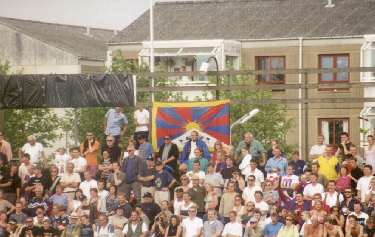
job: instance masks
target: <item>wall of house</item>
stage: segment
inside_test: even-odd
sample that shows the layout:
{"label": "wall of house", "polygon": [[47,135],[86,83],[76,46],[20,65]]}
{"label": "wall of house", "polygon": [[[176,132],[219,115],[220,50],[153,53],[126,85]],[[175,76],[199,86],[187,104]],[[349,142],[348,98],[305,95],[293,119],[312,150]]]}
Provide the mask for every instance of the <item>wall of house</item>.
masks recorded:
{"label": "wall of house", "polygon": [[51,46],[38,40],[16,31],[0,24],[0,60],[7,60],[11,63],[13,73],[33,74],[62,73],[80,73],[80,68],[77,57],[60,49]]}
{"label": "wall of house", "polygon": [[[360,112],[363,107],[363,103],[334,103],[327,102],[323,103],[310,103],[308,106],[308,125],[307,134],[309,138],[308,147],[310,147],[315,143],[318,132],[318,118],[349,118],[349,130],[353,143],[359,145],[360,140],[359,127],[360,122],[358,118]],[[303,68],[319,68],[319,54],[349,54],[350,67],[360,67],[360,44],[345,44],[339,43],[336,45],[308,45],[303,47]],[[299,65],[299,46],[295,44],[290,46],[268,47],[260,47],[242,48],[242,64],[252,69],[255,69],[255,56],[285,56],[285,69],[297,69]],[[359,88],[352,88],[345,91],[323,91],[316,89],[309,89],[308,93],[308,97],[317,99],[330,98],[340,98],[363,97],[363,89]],[[294,119],[296,125],[289,133],[287,138],[290,143],[298,144],[298,104],[287,104],[287,116]],[[294,89],[287,89],[284,91],[273,92],[273,97],[279,99],[298,99],[298,90]],[[285,84],[297,84],[300,76],[290,74],[285,77]],[[308,74],[308,83],[313,84],[318,82],[318,74]],[[360,73],[350,73],[350,82],[360,82]],[[304,123],[302,125],[304,129]]]}

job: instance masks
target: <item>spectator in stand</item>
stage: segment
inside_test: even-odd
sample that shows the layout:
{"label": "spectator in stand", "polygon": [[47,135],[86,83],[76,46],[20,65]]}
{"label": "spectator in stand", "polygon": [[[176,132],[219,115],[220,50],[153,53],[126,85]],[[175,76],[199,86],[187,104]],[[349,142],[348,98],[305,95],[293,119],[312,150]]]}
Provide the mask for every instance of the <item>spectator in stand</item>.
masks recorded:
{"label": "spectator in stand", "polygon": [[64,189],[64,193],[65,193],[70,197],[68,198],[73,199],[75,193],[81,182],[81,179],[79,174],[75,172],[74,171],[74,164],[72,163],[68,163],[66,173],[63,174],[61,179],[60,182],[61,185]]}
{"label": "spectator in stand", "polygon": [[358,223],[358,220],[356,216],[352,215],[348,217],[348,223],[345,227],[345,236],[348,237],[362,237],[363,235],[363,226]]}
{"label": "spectator in stand", "polygon": [[86,159],[87,163],[87,167],[94,176],[96,174],[98,162],[97,161],[97,156],[99,152],[100,144],[98,140],[97,140],[92,132],[88,132],[86,135],[86,139],[85,140],[80,146],[80,151],[83,157]]}
{"label": "spectator in stand", "polygon": [[204,172],[207,170],[208,160],[207,158],[201,156],[203,155],[202,151],[198,148],[197,147],[194,151],[194,158],[189,160],[188,163],[188,169],[190,172],[193,168],[193,162],[194,164],[197,160],[200,164],[200,170]]}
{"label": "spectator in stand", "polygon": [[229,212],[233,209],[234,205],[234,199],[236,195],[238,195],[235,191],[235,183],[231,182],[229,182],[227,186],[227,191],[223,194],[221,199],[220,202],[219,211],[219,215],[223,217],[224,218],[224,222],[225,224],[229,222]]}
{"label": "spectator in stand", "polygon": [[323,155],[325,151],[326,145],[324,143],[324,136],[322,135],[318,135],[317,138],[317,144],[313,145],[310,150],[309,155],[310,161],[313,161],[317,159],[318,157]]}
{"label": "spectator in stand", "polygon": [[267,224],[264,229],[264,236],[267,237],[277,236],[279,231],[283,225],[282,223],[278,221],[278,214],[276,212],[272,212],[271,215],[271,223]]}
{"label": "spectator in stand", "polygon": [[349,213],[354,211],[354,203],[358,200],[353,197],[353,193],[351,189],[347,189],[345,190],[344,191],[344,202],[343,200],[340,204],[341,209],[341,213],[345,216],[345,218],[347,217]]}
{"label": "spectator in stand", "polygon": [[220,197],[222,194],[222,189],[224,185],[224,180],[221,174],[216,172],[215,171],[215,165],[211,163],[210,163],[207,168],[207,173],[205,176],[204,183],[207,185],[211,185],[213,188],[216,194]]}
{"label": "spectator in stand", "polygon": [[197,216],[201,218],[203,218],[203,217],[205,210],[205,203],[206,191],[204,187],[200,186],[200,181],[199,176],[195,175],[192,178],[192,186],[188,191],[191,197],[193,202],[197,205]]}
{"label": "spectator in stand", "polygon": [[247,178],[251,170],[250,162],[252,159],[251,155],[250,155],[248,150],[244,148],[241,150],[242,158],[242,159],[239,165],[239,169],[240,169],[242,174]]}
{"label": "spectator in stand", "polygon": [[353,144],[350,146],[349,153],[346,158],[348,159],[350,157],[356,158],[355,159],[357,163],[357,165],[360,169],[364,169],[363,168],[366,163],[364,159],[358,154],[358,150],[357,146],[356,146]]}
{"label": "spectator in stand", "polygon": [[142,201],[141,200],[141,188],[140,184],[138,180],[138,175],[140,174],[140,170],[143,162],[145,162],[139,157],[134,154],[135,150],[134,146],[128,146],[127,151],[130,155],[125,159],[123,160],[122,169],[123,173],[125,174],[125,178],[122,185],[123,188],[127,199],[129,199],[131,190],[133,191],[138,202]]}
{"label": "spectator in stand", "polygon": [[226,164],[224,168],[222,169],[221,174],[225,182],[228,182],[233,176],[233,172],[239,170],[234,166],[234,162],[233,158],[229,157],[226,157],[225,164]]}
{"label": "spectator in stand", "polygon": [[3,133],[1,131],[0,133],[0,153],[3,153],[6,157],[7,161],[11,161],[13,157],[12,151],[10,143],[6,141]]}
{"label": "spectator in stand", "polygon": [[282,193],[284,201],[287,203],[294,199],[295,192],[299,184],[299,177],[293,174],[294,172],[294,168],[292,165],[288,165],[286,175],[282,176],[281,179],[280,186]]}
{"label": "spectator in stand", "polygon": [[215,164],[218,159],[220,160],[224,159],[224,157],[226,153],[226,152],[223,147],[223,143],[220,141],[216,141],[214,144],[214,151],[212,152],[211,161]]}
{"label": "spectator in stand", "polygon": [[285,225],[281,227],[277,235],[277,237],[299,237],[299,235],[298,226],[294,224],[294,219],[293,215],[289,214],[288,214],[285,219]]}
{"label": "spectator in stand", "polygon": [[85,171],[84,174],[84,181],[79,184],[79,189],[81,189],[83,193],[87,198],[88,199],[90,199],[90,190],[93,188],[98,188],[98,184],[96,180],[92,178],[92,176],[90,172],[89,171]]}
{"label": "spectator in stand", "polygon": [[240,157],[241,153],[241,149],[244,148],[248,150],[254,160],[258,163],[259,163],[261,159],[265,159],[265,152],[266,152],[263,146],[259,141],[255,139],[252,133],[248,132],[247,131],[244,135],[243,139],[238,145],[235,151],[235,157]]}
{"label": "spectator in stand", "polygon": [[141,207],[142,210],[146,215],[151,222],[152,223],[154,222],[155,218],[160,212],[161,211],[160,206],[156,203],[155,202],[151,193],[147,192],[142,196],[144,201],[142,202],[140,207]]}
{"label": "spectator in stand", "polygon": [[20,158],[26,153],[30,155],[30,162],[33,164],[37,164],[45,159],[44,148],[42,144],[36,141],[36,137],[33,135],[29,135],[27,138],[27,144],[26,142],[22,148],[21,148],[19,156]]}
{"label": "spectator in stand", "polygon": [[[201,170],[200,166],[200,162],[199,160],[195,160],[192,165],[192,170],[188,172],[187,172],[186,176],[191,180],[194,175],[197,175],[199,177],[201,184],[203,184],[205,177],[205,172]],[[189,187],[191,187],[192,183],[189,183]]]}
{"label": "spectator in stand", "polygon": [[[134,111],[134,121],[135,125],[134,140],[135,140],[140,136],[145,137],[146,139],[146,141],[148,141],[149,133],[150,115],[149,111],[144,108],[141,106],[140,105],[138,109]],[[138,149],[139,145],[138,141],[135,146],[136,149]]]}
{"label": "spectator in stand", "polygon": [[207,144],[200,138],[199,139],[199,135],[198,131],[193,130],[192,132],[191,130],[191,140],[186,143],[185,144],[182,151],[180,155],[180,162],[183,163],[187,164],[190,159],[194,159],[196,157],[195,156],[194,152],[196,148],[199,148],[203,153],[203,157],[204,157],[209,160],[211,159],[211,156],[208,150]]}
{"label": "spectator in stand", "polygon": [[158,156],[164,164],[164,166],[168,168],[169,167],[173,170],[173,174],[176,178],[177,170],[177,162],[179,155],[179,150],[176,144],[172,142],[171,138],[169,135],[165,135],[167,136],[164,136],[164,143],[160,146]]}
{"label": "spectator in stand", "polygon": [[148,228],[147,224],[142,221],[141,220],[139,212],[135,211],[131,211],[131,216],[128,224],[125,225],[122,232],[124,235],[124,237],[141,237],[146,236],[146,235],[148,232]]}
{"label": "spectator in stand", "polygon": [[[273,151],[274,148],[278,147],[282,146],[281,145],[278,139],[273,138],[272,140],[271,138],[271,145],[270,149],[267,150],[267,160],[273,157],[274,156]],[[282,154],[283,156],[285,155],[283,154]]]}
{"label": "spectator in stand", "polygon": [[365,146],[365,160],[366,164],[371,165],[373,169],[372,169],[374,173],[375,171],[375,146],[374,137],[373,135],[369,135],[367,136],[367,140],[368,144],[366,148]]}
{"label": "spectator in stand", "polygon": [[55,158],[53,162],[56,167],[58,168],[59,174],[63,174],[65,172],[67,163],[68,163],[70,157],[69,156],[66,152],[66,149],[64,148],[58,148],[54,154]]}
{"label": "spectator in stand", "polygon": [[364,203],[365,201],[367,190],[368,190],[370,186],[370,182],[372,179],[373,178],[372,173],[372,166],[370,165],[365,165],[363,170],[364,176],[359,179],[357,185],[357,196],[361,203]]}
{"label": "spectator in stand", "polygon": [[317,160],[318,163],[320,167],[319,172],[323,175],[329,180],[336,180],[337,176],[337,170],[339,166],[339,162],[338,158],[334,155],[333,148],[332,146],[327,146],[325,150],[325,151],[324,155],[318,157]]}
{"label": "spectator in stand", "polygon": [[181,226],[182,226],[182,237],[193,237],[200,236],[202,232],[203,227],[203,223],[202,219],[198,218],[197,215],[197,209],[195,206],[191,206],[188,211],[189,215],[187,218],[183,219]]}
{"label": "spectator in stand", "polygon": [[104,151],[107,151],[111,160],[112,164],[113,162],[117,162],[120,160],[121,154],[121,150],[117,143],[115,143],[115,137],[111,135],[108,135],[106,138],[106,143],[103,144],[101,148],[101,153],[103,154]]}
{"label": "spectator in stand", "polygon": [[335,156],[342,159],[343,160],[347,158],[350,154],[350,146],[352,146],[353,145],[350,140],[349,135],[347,132],[342,132],[340,136],[340,143],[336,152]]}
{"label": "spectator in stand", "polygon": [[293,174],[297,176],[301,176],[303,173],[306,167],[306,162],[304,160],[300,159],[300,155],[298,151],[294,151],[292,154],[291,158],[291,162],[290,160],[289,165],[292,165],[294,169]]}
{"label": "spectator in stand", "polygon": [[155,177],[155,202],[161,206],[161,202],[165,200],[169,202],[170,200],[170,191],[176,182],[176,181],[170,173],[165,169],[164,168],[163,163],[160,161],[156,161],[156,167],[155,165],[156,170]]}
{"label": "spectator in stand", "polygon": [[104,123],[104,132],[106,136],[111,135],[115,138],[115,143],[117,146],[120,142],[120,137],[125,134],[128,123],[128,119],[127,118],[123,112],[123,108],[121,107],[116,107],[113,109],[111,109],[106,113]]}
{"label": "spectator in stand", "polygon": [[347,188],[350,188],[351,186],[351,177],[349,175],[346,167],[341,167],[340,170],[340,175],[336,180],[336,184],[337,190],[341,192]]}
{"label": "spectator in stand", "polygon": [[[155,163],[153,158],[148,158],[145,163],[142,164],[138,178],[142,186],[141,187],[141,192],[142,198],[145,193],[150,193],[153,197],[155,194],[155,174],[156,172],[155,167]],[[143,198],[142,201],[144,201]]]}
{"label": "spectator in stand", "polygon": [[280,147],[275,147],[274,149],[273,147],[273,152],[274,156],[267,161],[266,167],[265,169],[267,173],[270,173],[272,169],[278,168],[279,170],[279,175],[284,176],[286,173],[288,163],[285,157],[283,157],[281,151]]}
{"label": "spectator in stand", "polygon": [[323,199],[325,204],[329,206],[331,208],[336,206],[337,207],[339,206],[342,201],[344,201],[344,196],[340,193],[345,191],[343,190],[350,189],[350,187],[348,187],[342,190],[339,191],[341,192],[336,191],[336,186],[335,181],[332,180],[328,182],[327,186],[326,191],[322,196]]}
{"label": "spectator in stand", "polygon": [[305,187],[303,191],[303,195],[306,200],[312,200],[314,194],[318,193],[322,193],[324,192],[324,188],[322,184],[318,183],[317,182],[318,176],[315,174],[311,174],[311,183],[310,183]]}
{"label": "spectator in stand", "polygon": [[227,224],[226,223],[222,232],[222,236],[225,237],[241,237],[243,232],[243,229],[241,223],[237,222],[237,215],[236,211],[230,211],[229,216],[229,221]]}
{"label": "spectator in stand", "polygon": [[255,200],[255,196],[254,196],[256,191],[262,191],[262,189],[260,185],[255,182],[256,178],[254,177],[256,176],[250,175],[247,180],[247,185],[244,189],[242,195],[243,200],[244,198],[245,203],[250,202],[254,202]]}
{"label": "spectator in stand", "polygon": [[70,154],[71,158],[68,163],[70,163],[74,164],[74,172],[79,174],[81,178],[83,178],[83,174],[87,167],[87,160],[84,158],[80,156],[80,151],[78,147],[74,147],[70,149]]}
{"label": "spectator in stand", "polygon": [[224,227],[223,225],[217,218],[217,213],[215,209],[208,209],[207,214],[207,216],[208,220],[204,222],[203,227],[203,237],[220,237]]}
{"label": "spectator in stand", "polygon": [[139,135],[137,139],[139,145],[138,150],[138,156],[144,160],[145,160],[153,155],[153,150],[151,145],[148,141],[147,143],[146,137],[142,136],[144,135]]}

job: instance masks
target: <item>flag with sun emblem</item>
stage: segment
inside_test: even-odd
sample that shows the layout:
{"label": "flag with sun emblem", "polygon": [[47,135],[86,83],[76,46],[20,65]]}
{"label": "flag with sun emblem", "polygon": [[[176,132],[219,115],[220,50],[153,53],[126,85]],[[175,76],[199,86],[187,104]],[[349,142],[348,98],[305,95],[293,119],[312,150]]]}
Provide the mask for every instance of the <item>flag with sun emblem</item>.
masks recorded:
{"label": "flag with sun emblem", "polygon": [[203,102],[175,103],[166,103],[156,102],[153,104],[152,119],[152,138],[153,146],[156,150],[164,143],[163,138],[166,136],[170,136],[173,142],[177,144],[181,148],[190,137],[191,131],[195,130],[199,132],[201,138],[205,141],[209,148],[213,147],[215,142],[218,140],[226,144],[229,144],[230,140],[229,100],[221,100],[223,101]]}

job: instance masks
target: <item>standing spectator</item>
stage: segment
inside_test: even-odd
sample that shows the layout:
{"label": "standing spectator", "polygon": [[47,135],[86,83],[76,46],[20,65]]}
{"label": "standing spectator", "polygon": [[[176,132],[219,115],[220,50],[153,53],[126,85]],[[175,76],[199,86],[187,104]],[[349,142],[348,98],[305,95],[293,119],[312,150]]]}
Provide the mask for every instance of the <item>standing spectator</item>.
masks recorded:
{"label": "standing spectator", "polygon": [[125,225],[126,224],[128,223],[128,219],[125,217],[124,216],[124,211],[121,207],[117,207],[114,215],[111,215],[109,218],[110,223],[113,225],[115,234],[116,237],[123,237],[122,230]]}
{"label": "standing spectator", "polygon": [[272,212],[274,213],[271,213],[271,223],[267,224],[264,229],[264,236],[267,237],[277,236],[279,231],[283,225],[282,223],[278,221],[278,214],[276,212]]}
{"label": "standing spectator", "polygon": [[[153,197],[155,193],[155,174],[156,172],[155,167],[155,163],[153,158],[148,158],[145,163],[142,163],[139,176],[138,175],[138,180],[139,180],[142,186],[141,187],[141,193],[142,197],[146,193],[150,193]],[[142,198],[142,202],[144,201],[143,198]]]}
{"label": "standing spectator", "polygon": [[182,237],[193,237],[200,236],[202,232],[203,227],[203,223],[202,219],[201,219],[196,216],[197,214],[197,209],[194,205],[193,207],[190,207],[188,211],[189,215],[188,218],[183,219],[182,223],[181,225],[183,230],[182,233]]}
{"label": "standing spectator", "polygon": [[323,185],[324,186],[326,186],[328,182],[329,181],[325,175],[320,172],[320,166],[318,162],[313,162],[311,165],[311,172],[312,174],[316,174],[318,177],[318,178],[317,182]]}
{"label": "standing spectator", "polygon": [[97,169],[98,162],[97,161],[97,156],[99,152],[100,144],[98,140],[97,140],[92,132],[88,132],[86,135],[86,139],[85,140],[80,146],[80,151],[84,158],[86,159],[88,168],[93,175],[96,173]]}
{"label": "standing spectator", "polygon": [[104,127],[104,131],[105,135],[112,135],[115,139],[115,143],[118,144],[120,143],[120,137],[125,134],[128,122],[127,118],[123,112],[123,108],[121,107],[115,107],[114,109],[110,109],[106,114],[105,116]]}
{"label": "standing spectator", "polygon": [[187,164],[190,159],[194,159],[196,157],[195,156],[194,152],[196,148],[199,148],[203,153],[203,157],[204,157],[209,160],[210,160],[211,156],[208,150],[207,144],[200,138],[199,139],[199,135],[198,131],[193,130],[192,132],[191,130],[191,140],[186,143],[185,144],[182,152],[180,155],[180,162],[183,163]]}
{"label": "standing spectator", "polygon": [[137,137],[138,145],[139,143],[138,152],[138,156],[145,160],[150,157],[152,157],[153,153],[152,145],[148,142],[147,143],[146,137],[142,136],[144,135],[140,135]]}
{"label": "standing spectator", "polygon": [[27,138],[27,143],[24,144],[20,151],[20,157],[21,157],[26,153],[30,155],[30,161],[32,164],[36,164],[40,162],[41,159],[45,160],[44,149],[44,148],[42,144],[36,141],[36,137],[33,135],[29,135]]}
{"label": "standing spectator", "polygon": [[310,150],[309,155],[310,161],[313,161],[324,154],[326,146],[324,143],[324,136],[322,135],[318,135],[317,138],[317,144],[313,145]]}
{"label": "standing spectator", "polygon": [[305,161],[300,159],[300,155],[298,151],[293,151],[291,159],[292,159],[289,163],[289,165],[292,165],[294,169],[293,174],[299,176],[301,176],[303,173],[306,167],[306,163]]}
{"label": "standing spectator", "polygon": [[365,226],[366,224],[366,222],[369,217],[369,215],[362,211],[362,206],[360,202],[359,201],[355,201],[357,202],[354,202],[354,211],[349,214],[349,217],[353,215],[357,217],[357,220],[360,225]]}
{"label": "standing spectator", "polygon": [[240,157],[241,153],[241,149],[244,148],[248,150],[254,160],[259,163],[259,162],[261,159],[265,159],[265,152],[266,152],[263,146],[259,141],[255,139],[252,133],[248,132],[247,131],[244,135],[244,139],[239,143],[235,151],[235,157]]}
{"label": "standing spectator", "polygon": [[107,180],[107,185],[117,186],[115,187],[118,189],[121,187],[125,177],[125,175],[121,170],[121,168],[119,162],[116,162],[112,163],[112,172],[109,176]]}
{"label": "standing spectator", "polygon": [[[81,215],[80,220],[80,237],[94,237],[94,232],[92,226],[90,225],[88,216],[84,214],[85,215]],[[122,235],[120,236],[122,237]]]}
{"label": "standing spectator", "polygon": [[[18,236],[23,237],[36,236],[40,235],[40,234],[41,231],[39,227],[35,226],[34,227],[33,219],[32,217],[28,217],[26,220],[25,225],[22,229],[20,235]],[[78,237],[76,236],[72,236],[72,235],[68,237]],[[66,237],[68,236],[64,236],[62,237]]]}
{"label": "standing spectator", "polygon": [[225,237],[241,237],[242,235],[242,227],[241,223],[237,222],[237,215],[236,211],[230,211],[229,216],[229,221],[227,224],[226,223],[222,232],[222,236]]}
{"label": "standing spectator", "polygon": [[[194,175],[198,175],[200,179],[201,183],[202,184],[203,184],[205,177],[205,172],[201,170],[200,166],[200,162],[199,160],[195,160],[192,165],[192,170],[188,172],[187,172],[186,176],[191,180]],[[191,183],[189,185],[191,188]],[[181,177],[182,179],[182,176]]]}
{"label": "standing spectator", "polygon": [[278,168],[279,170],[279,175],[284,176],[286,173],[288,163],[285,157],[282,156],[280,147],[275,147],[273,150],[273,152],[274,156],[267,161],[265,169],[267,173],[269,173],[273,170],[272,169]]}
{"label": "standing spectator", "polygon": [[141,188],[140,184],[138,180],[138,175],[139,175],[143,160],[138,156],[134,155],[135,150],[134,146],[128,146],[127,151],[130,155],[128,157],[124,159],[122,166],[122,170],[125,174],[125,178],[121,187],[122,190],[122,187],[127,199],[129,199],[131,190],[133,190],[133,191],[138,202],[142,201],[141,200]]}
{"label": "standing spectator", "polygon": [[336,180],[337,176],[337,168],[339,164],[339,160],[338,159],[333,153],[333,147],[331,146],[327,146],[325,150],[325,151],[324,155],[318,157],[317,160],[318,163],[320,167],[320,171],[322,175],[323,175],[329,180]]}
{"label": "standing spectator", "polygon": [[176,182],[176,181],[170,173],[165,169],[164,170],[163,163],[160,161],[156,161],[156,167],[155,165],[156,170],[155,177],[155,202],[160,205],[165,200],[169,202],[170,200],[170,191],[173,186]]}
{"label": "standing spectator", "polygon": [[374,173],[375,169],[375,146],[374,137],[373,135],[369,135],[367,136],[367,140],[368,144],[366,148],[365,146],[365,158],[366,164],[371,165],[373,169],[372,169]]}
{"label": "standing spectator", "polygon": [[4,195],[3,191],[0,190],[0,212],[3,213],[7,213],[5,214],[10,215],[15,209],[14,205],[7,200],[4,199]]}
{"label": "standing spectator", "polygon": [[338,146],[338,148],[335,155],[336,155],[336,157],[340,158],[343,160],[348,157],[348,156],[350,153],[350,146],[352,146],[352,144],[350,141],[349,134],[346,132],[342,132],[340,136],[340,143]]}
{"label": "standing spectator", "polygon": [[[140,136],[142,136],[146,138],[146,142],[148,139],[149,135],[149,131],[150,115],[149,111],[140,106],[137,110],[134,111],[134,121],[135,125],[134,140],[135,140]],[[138,141],[135,146],[137,150],[139,146],[139,145]]]}
{"label": "standing spectator", "polygon": [[343,200],[340,204],[341,209],[341,213],[343,213],[345,217],[350,213],[348,212],[353,212],[354,210],[354,204],[357,200],[353,197],[353,193],[351,189],[348,189],[344,190],[344,202]]}
{"label": "standing spectator", "polygon": [[176,176],[175,173],[177,170],[177,160],[179,156],[179,151],[177,145],[171,141],[171,137],[167,135],[165,136],[164,137],[164,143],[160,146],[159,151],[158,158],[159,156],[162,162],[163,162],[165,167],[170,167],[173,171],[175,176]]}
{"label": "standing spectator", "polygon": [[60,182],[61,185],[64,189],[64,193],[65,193],[70,197],[68,198],[73,199],[75,193],[81,181],[80,175],[77,173],[73,172],[74,168],[74,164],[70,163],[68,163],[67,168],[67,172],[63,174],[61,179]]}
{"label": "standing spectator", "polygon": [[32,165],[30,161],[30,155],[26,153],[24,154],[23,154],[21,159],[21,163],[19,167],[18,174],[21,179],[21,184],[22,186],[29,181],[30,177],[32,174]]}
{"label": "standing spectator", "polygon": [[121,156],[121,150],[117,143],[115,143],[115,139],[112,135],[108,135],[106,138],[106,143],[102,145],[101,152],[107,151],[111,160],[112,164],[114,162],[118,162]]}
{"label": "standing spectator", "polygon": [[74,164],[74,172],[79,174],[82,179],[84,171],[86,171],[87,164],[87,160],[84,158],[80,156],[80,149],[77,147],[75,147],[70,149],[70,154],[71,158],[68,163],[70,163]]}
{"label": "standing spectator", "polygon": [[357,193],[358,199],[362,202],[360,203],[364,203],[365,201],[367,190],[368,190],[370,186],[370,182],[373,176],[372,175],[372,166],[370,165],[365,165],[363,170],[364,176],[359,179],[357,185]]}
{"label": "standing spectator", "polygon": [[13,156],[11,147],[10,143],[6,141],[4,136],[2,132],[0,132],[0,153],[2,153],[6,156],[7,160],[8,161],[12,160]]}
{"label": "standing spectator", "polygon": [[229,214],[232,209],[233,209],[234,205],[234,200],[236,195],[238,195],[235,191],[235,183],[233,182],[229,182],[227,186],[227,191],[223,194],[220,202],[219,211],[219,215],[223,217],[224,217],[224,223],[228,223],[229,221]]}
{"label": "standing spectator", "polygon": [[206,191],[204,187],[200,186],[199,177],[196,175],[195,174],[192,178],[192,189],[191,187],[188,191],[191,197],[193,202],[197,205],[197,216],[201,218],[203,217],[205,210],[205,205],[204,200],[205,202]]}
{"label": "standing spectator", "polygon": [[137,211],[132,211],[131,213],[131,217],[129,223],[125,225],[122,232],[124,235],[124,237],[145,237],[148,231],[148,227],[145,223],[141,221],[139,214]]}
{"label": "standing spectator", "polygon": [[230,157],[226,157],[225,163],[225,167],[221,170],[221,174],[223,178],[226,183],[233,177],[233,173],[238,170],[237,169],[234,165],[234,159]]}

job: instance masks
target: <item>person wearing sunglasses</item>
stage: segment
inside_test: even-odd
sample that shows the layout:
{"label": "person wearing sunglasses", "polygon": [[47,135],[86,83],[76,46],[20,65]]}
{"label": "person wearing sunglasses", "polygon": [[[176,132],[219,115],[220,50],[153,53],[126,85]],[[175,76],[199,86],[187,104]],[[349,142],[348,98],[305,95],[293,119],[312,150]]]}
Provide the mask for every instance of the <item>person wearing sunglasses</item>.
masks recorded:
{"label": "person wearing sunglasses", "polygon": [[179,151],[177,146],[174,142],[173,144],[171,137],[169,135],[165,135],[163,141],[164,139],[164,143],[159,147],[159,151],[158,155],[164,164],[165,166],[169,166],[173,171],[174,176],[176,177],[177,165],[177,160],[179,156]]}
{"label": "person wearing sunglasses", "polygon": [[293,215],[289,214],[288,214],[285,219],[285,224],[279,231],[277,237],[297,237],[299,236],[298,227],[294,224],[294,220]]}

